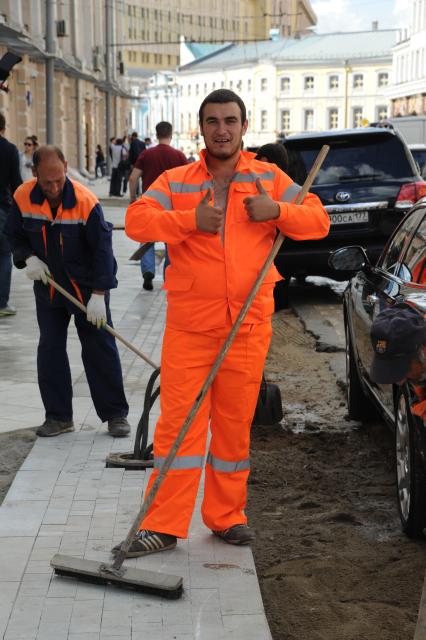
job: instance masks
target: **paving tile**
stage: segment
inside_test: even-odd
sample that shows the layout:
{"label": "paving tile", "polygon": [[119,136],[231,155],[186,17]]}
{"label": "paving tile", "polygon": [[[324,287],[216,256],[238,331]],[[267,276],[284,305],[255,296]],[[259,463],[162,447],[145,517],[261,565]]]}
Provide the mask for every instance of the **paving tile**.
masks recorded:
{"label": "paving tile", "polygon": [[3,503],[0,510],[0,538],[17,537],[35,537],[38,532],[48,504],[47,500],[12,500],[6,499]]}
{"label": "paving tile", "polygon": [[0,590],[1,584],[21,580],[32,549],[33,539],[29,537],[23,538],[8,538],[4,537],[0,539]]}

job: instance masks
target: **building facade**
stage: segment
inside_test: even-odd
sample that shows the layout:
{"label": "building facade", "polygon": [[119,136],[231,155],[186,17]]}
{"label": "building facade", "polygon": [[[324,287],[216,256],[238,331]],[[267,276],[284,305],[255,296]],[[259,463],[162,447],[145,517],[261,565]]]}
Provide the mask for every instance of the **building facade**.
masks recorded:
{"label": "building facade", "polygon": [[393,80],[387,95],[391,102],[391,116],[426,115],[426,0],[408,0],[409,29],[403,32],[401,38],[394,48],[393,53]]}
{"label": "building facade", "polygon": [[[124,37],[125,21],[121,3],[116,0],[93,0],[89,3],[83,0],[70,0],[66,2],[50,0],[54,30],[54,142],[63,149],[70,165],[84,172],[93,173],[97,143],[107,150],[107,133],[121,135],[129,129],[131,116],[129,100],[114,47],[110,45]],[[47,6],[48,0],[0,0],[0,56],[9,50],[22,56],[22,61],[14,67],[9,83],[9,93],[0,92],[0,110],[5,114],[7,123],[6,136],[20,148],[26,135],[36,134],[41,144],[46,142],[46,61],[48,56],[45,43]],[[110,116],[108,126],[106,121],[107,103]]]}
{"label": "building facade", "polygon": [[[302,131],[336,129],[362,126],[370,122],[386,119],[390,107],[386,93],[392,69],[392,50],[397,34],[396,30],[311,35],[304,38],[287,38],[279,41],[230,45],[181,67],[175,77],[170,76],[170,84],[178,85],[175,91],[177,104],[174,110],[174,126],[179,144],[186,152],[199,146],[201,142],[198,121],[197,110],[204,97],[214,89],[228,88],[237,92],[246,103],[249,126],[245,139],[246,146],[254,146],[273,141],[279,136]],[[161,92],[157,91],[157,100],[163,101]]]}

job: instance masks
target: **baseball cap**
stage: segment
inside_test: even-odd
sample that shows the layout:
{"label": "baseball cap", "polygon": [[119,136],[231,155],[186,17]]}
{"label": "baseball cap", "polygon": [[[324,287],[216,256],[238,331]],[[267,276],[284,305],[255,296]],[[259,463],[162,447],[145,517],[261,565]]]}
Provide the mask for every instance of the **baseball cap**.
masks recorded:
{"label": "baseball cap", "polygon": [[384,310],[378,314],[371,326],[370,336],[374,351],[374,355],[370,372],[371,379],[375,382],[381,384],[390,384],[395,383],[405,378],[410,368],[412,360],[420,346],[426,342],[426,324],[424,314],[407,304],[398,304]]}

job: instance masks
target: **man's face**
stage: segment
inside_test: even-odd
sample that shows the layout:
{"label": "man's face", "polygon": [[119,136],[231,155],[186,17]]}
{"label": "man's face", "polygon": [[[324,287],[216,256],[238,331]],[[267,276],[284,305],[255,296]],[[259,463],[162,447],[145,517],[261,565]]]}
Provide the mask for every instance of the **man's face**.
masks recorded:
{"label": "man's face", "polygon": [[200,124],[201,131],[208,153],[213,157],[224,160],[233,156],[241,149],[242,138],[246,131],[248,124],[247,119],[243,124],[241,121],[241,110],[237,103],[233,102],[220,104],[212,103],[206,104],[203,111],[203,120]]}
{"label": "man's face", "polygon": [[67,165],[66,163],[62,163],[60,159],[56,157],[48,157],[41,161],[37,168],[32,169],[36,178],[37,177],[39,185],[45,195],[51,206],[56,207],[61,203],[63,190],[65,185]]}
{"label": "man's face", "polygon": [[425,362],[421,361],[423,360],[417,356],[412,359],[409,371],[407,373],[404,379],[400,380],[397,384],[401,385],[408,381],[414,384],[423,384],[426,380],[426,369]]}

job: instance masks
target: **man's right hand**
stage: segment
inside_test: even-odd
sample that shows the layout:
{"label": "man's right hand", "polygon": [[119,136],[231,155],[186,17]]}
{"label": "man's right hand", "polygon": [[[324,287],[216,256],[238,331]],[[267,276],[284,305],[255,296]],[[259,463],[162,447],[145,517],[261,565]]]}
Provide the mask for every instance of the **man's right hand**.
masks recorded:
{"label": "man's right hand", "polygon": [[50,276],[50,274],[48,266],[36,256],[34,255],[27,258],[26,263],[27,267],[26,272],[27,277],[32,280],[41,280],[44,284],[48,284],[47,276]]}
{"label": "man's right hand", "polygon": [[211,198],[211,191],[209,188],[206,194],[196,208],[196,224],[199,231],[215,234],[219,231],[223,224],[224,216],[224,211],[220,208],[209,205],[208,203]]}

